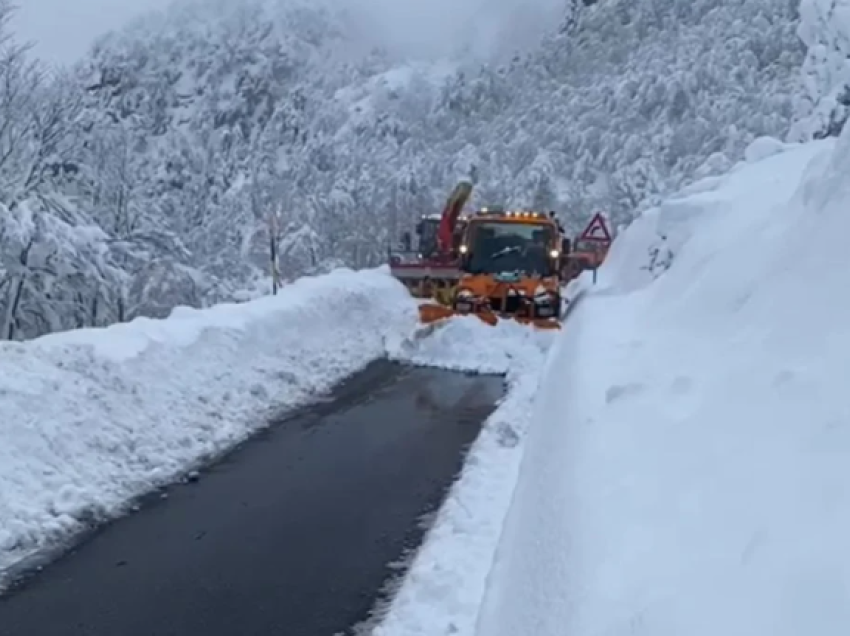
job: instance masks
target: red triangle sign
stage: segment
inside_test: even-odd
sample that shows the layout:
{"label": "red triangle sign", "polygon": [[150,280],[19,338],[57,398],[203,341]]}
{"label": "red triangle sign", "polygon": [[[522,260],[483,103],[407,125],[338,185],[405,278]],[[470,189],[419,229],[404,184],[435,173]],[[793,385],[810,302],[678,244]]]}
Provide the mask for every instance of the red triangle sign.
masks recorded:
{"label": "red triangle sign", "polygon": [[579,238],[580,241],[584,241],[604,243],[611,243],[612,239],[604,218],[601,213],[596,213],[591,221]]}

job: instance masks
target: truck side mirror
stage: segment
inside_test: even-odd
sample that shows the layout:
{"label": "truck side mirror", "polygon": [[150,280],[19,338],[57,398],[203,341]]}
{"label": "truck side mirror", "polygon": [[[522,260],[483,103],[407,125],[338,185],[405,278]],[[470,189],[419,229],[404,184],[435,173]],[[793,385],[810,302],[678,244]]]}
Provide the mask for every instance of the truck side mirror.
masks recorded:
{"label": "truck side mirror", "polygon": [[415,227],[415,231],[417,235],[417,236],[421,236],[423,233],[423,221],[419,221]]}
{"label": "truck side mirror", "polygon": [[412,237],[410,231],[404,231],[401,236],[401,243],[405,251],[411,251],[412,247]]}
{"label": "truck side mirror", "polygon": [[561,242],[561,251],[562,255],[566,256],[566,255],[570,254],[571,250],[570,238],[563,238]]}

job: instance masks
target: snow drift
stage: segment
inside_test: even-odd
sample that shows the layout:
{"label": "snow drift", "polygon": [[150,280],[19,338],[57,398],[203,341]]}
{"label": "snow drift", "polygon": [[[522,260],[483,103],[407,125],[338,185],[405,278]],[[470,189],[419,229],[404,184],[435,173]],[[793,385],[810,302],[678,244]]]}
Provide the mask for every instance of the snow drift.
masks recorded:
{"label": "snow drift", "polygon": [[[725,178],[708,180],[646,215],[621,237],[601,275],[606,289],[586,297],[551,352],[551,368],[541,386],[517,484],[477,628],[478,635],[499,636],[623,633],[662,635],[762,634],[771,636],[843,633],[850,622],[850,557],[845,540],[850,534],[850,409],[845,394],[850,376],[850,302],[847,295],[850,255],[845,246],[850,227],[850,128],[839,139],[754,153]],[[646,261],[659,240],[667,245],[669,269],[652,272]]]}
{"label": "snow drift", "polygon": [[120,512],[131,498],[172,480],[201,461],[234,445],[265,424],[272,411],[309,402],[350,374],[386,353],[386,345],[399,342],[412,331],[417,321],[416,307],[403,287],[385,271],[354,272],[342,269],[329,275],[297,281],[279,294],[243,304],[221,305],[205,310],[179,308],[166,320],[140,319],[102,329],[88,329],[51,335],[26,343],[3,343],[0,347],[0,577],[8,567],[96,521]]}

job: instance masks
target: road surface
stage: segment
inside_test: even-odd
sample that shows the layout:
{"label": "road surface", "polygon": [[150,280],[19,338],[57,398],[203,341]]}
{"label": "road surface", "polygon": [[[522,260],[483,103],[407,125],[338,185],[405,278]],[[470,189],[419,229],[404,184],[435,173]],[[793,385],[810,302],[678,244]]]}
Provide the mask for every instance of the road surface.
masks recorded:
{"label": "road surface", "polygon": [[284,419],[202,474],[198,482],[176,486],[138,512],[104,527],[69,553],[0,599],[0,636],[334,636],[367,618],[392,570],[387,566],[419,543],[424,531],[419,518],[436,509],[459,471],[465,453],[502,392],[502,380],[377,362],[338,389],[333,399]]}

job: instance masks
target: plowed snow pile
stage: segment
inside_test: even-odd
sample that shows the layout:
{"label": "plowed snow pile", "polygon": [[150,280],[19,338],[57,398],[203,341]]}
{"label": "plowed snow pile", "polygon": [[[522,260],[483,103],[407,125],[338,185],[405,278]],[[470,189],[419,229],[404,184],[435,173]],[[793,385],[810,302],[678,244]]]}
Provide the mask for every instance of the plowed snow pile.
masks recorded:
{"label": "plowed snow pile", "polygon": [[850,304],[850,129],[847,125],[841,139],[790,147],[763,139],[749,149],[749,161],[725,177],[705,181],[641,218],[618,241],[602,274],[603,289],[584,298],[551,353],[550,368],[541,386],[516,488],[476,631],[479,636],[586,636],[603,634],[788,636],[846,634],[850,620]]}
{"label": "plowed snow pile", "polygon": [[385,354],[386,343],[402,340],[416,327],[416,307],[402,286],[385,271],[354,272],[341,270],[329,275],[295,282],[279,295],[236,305],[222,305],[204,310],[177,309],[168,320],[139,320],[103,329],[88,329],[48,336],[28,343],[0,343],[0,584],[7,567],[78,530],[93,519],[107,517],[121,510],[129,499],[176,477],[196,463],[239,442],[265,423],[271,410],[300,405],[316,398],[343,378]]}

